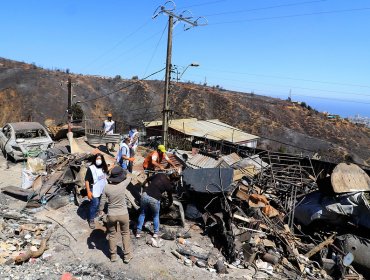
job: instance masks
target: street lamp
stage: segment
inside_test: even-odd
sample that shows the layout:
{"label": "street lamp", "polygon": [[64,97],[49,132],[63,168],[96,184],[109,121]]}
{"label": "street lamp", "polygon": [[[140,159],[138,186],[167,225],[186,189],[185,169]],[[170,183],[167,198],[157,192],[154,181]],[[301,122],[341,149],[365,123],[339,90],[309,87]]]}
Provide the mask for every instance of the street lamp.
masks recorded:
{"label": "street lamp", "polygon": [[179,77],[177,77],[177,83],[180,79],[181,81],[181,78],[185,72],[189,67],[199,67],[200,65],[198,63],[194,62],[190,64],[186,66],[186,67]]}

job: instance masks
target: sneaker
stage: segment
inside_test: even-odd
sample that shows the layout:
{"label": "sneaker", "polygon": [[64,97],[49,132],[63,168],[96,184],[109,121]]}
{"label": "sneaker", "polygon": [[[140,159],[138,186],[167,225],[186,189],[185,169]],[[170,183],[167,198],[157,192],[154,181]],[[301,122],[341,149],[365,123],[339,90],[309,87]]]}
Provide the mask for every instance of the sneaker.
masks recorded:
{"label": "sneaker", "polygon": [[154,233],[153,236],[153,238],[158,238],[159,236],[159,234],[158,233]]}
{"label": "sneaker", "polygon": [[132,257],[128,257],[130,258],[126,258],[122,261],[126,264],[127,264],[134,258]]}
{"label": "sneaker", "polygon": [[141,233],[136,233],[136,238],[141,238]]}
{"label": "sneaker", "polygon": [[118,259],[116,254],[112,254],[110,258],[111,263],[112,262],[116,262]]}

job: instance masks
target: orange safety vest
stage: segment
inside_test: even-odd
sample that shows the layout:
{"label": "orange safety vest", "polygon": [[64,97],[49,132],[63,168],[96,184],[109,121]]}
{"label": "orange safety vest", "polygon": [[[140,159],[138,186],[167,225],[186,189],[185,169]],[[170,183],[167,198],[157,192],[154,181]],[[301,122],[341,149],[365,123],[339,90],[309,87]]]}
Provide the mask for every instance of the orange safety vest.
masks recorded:
{"label": "orange safety vest", "polygon": [[161,155],[156,151],[151,151],[144,160],[143,164],[143,168],[146,169],[154,169],[155,167],[152,163],[152,159],[153,155],[156,155],[157,157],[156,163],[161,163],[163,159],[163,154]]}

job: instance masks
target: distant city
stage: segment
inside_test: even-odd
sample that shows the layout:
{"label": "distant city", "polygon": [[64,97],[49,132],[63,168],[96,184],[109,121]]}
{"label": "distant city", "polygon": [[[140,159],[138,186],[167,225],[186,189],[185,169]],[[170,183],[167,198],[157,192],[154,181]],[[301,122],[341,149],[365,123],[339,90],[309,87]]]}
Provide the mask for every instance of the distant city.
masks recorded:
{"label": "distant city", "polygon": [[358,114],[357,115],[348,117],[349,118],[347,119],[353,123],[365,126],[369,128],[370,128],[370,119],[369,117],[365,117],[361,116]]}

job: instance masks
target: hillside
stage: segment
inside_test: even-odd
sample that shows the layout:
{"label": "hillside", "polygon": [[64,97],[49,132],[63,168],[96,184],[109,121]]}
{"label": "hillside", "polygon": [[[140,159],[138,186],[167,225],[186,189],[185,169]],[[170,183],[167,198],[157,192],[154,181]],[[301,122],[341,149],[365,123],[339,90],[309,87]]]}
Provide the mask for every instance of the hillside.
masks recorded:
{"label": "hillside", "polygon": [[[174,83],[170,96],[171,106],[175,112],[173,118],[194,116],[200,119],[210,119],[215,118],[263,138],[259,145],[263,148],[296,153],[311,151],[311,155],[316,152],[324,158],[333,161],[338,161],[349,155],[358,163],[370,164],[370,130],[366,128],[357,126],[345,120],[335,121],[330,121],[326,119],[325,115],[287,101],[251,94],[223,90],[219,88],[202,86],[188,83]],[[65,112],[67,105],[67,78],[71,77],[74,84],[73,92],[76,96],[73,101],[91,101],[81,104],[88,118],[101,118],[108,112],[112,112],[115,119],[123,123],[125,128],[130,124],[140,125],[142,120],[148,121],[160,118],[163,99],[163,81],[141,81],[126,79],[70,74],[60,71],[45,70],[34,65],[4,59],[0,59],[0,102],[1,106],[0,121],[1,125],[7,122],[32,119],[43,123],[46,118],[51,118],[59,122],[65,121],[66,117]],[[122,88],[124,89],[100,99],[91,100]]]}

